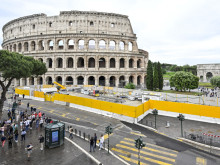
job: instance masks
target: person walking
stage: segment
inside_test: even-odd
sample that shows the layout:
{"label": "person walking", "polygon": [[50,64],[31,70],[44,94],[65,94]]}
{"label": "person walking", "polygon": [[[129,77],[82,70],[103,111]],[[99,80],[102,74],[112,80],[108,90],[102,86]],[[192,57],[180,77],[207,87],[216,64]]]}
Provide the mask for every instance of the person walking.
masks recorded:
{"label": "person walking", "polygon": [[25,141],[26,130],[25,132],[24,128],[21,133],[21,141],[25,140],[23,141]]}
{"label": "person walking", "polygon": [[40,118],[39,124],[40,122],[40,128],[44,127],[43,126],[43,122],[44,124],[43,118]]}
{"label": "person walking", "polygon": [[44,139],[43,135],[40,135],[39,139],[38,139],[40,143],[40,149],[43,150],[44,146]]}
{"label": "person walking", "polygon": [[15,129],[14,133],[15,137],[15,141],[17,144],[18,140],[18,136],[19,134],[18,133],[18,129]]}
{"label": "person walking", "polygon": [[104,140],[104,136],[102,134],[99,141],[99,149],[100,151],[103,147]]}
{"label": "person walking", "polygon": [[3,148],[6,140],[6,136],[5,138],[4,133],[1,138],[2,146]]}
{"label": "person walking", "polygon": [[97,136],[95,132],[94,134],[94,148],[96,148],[97,138]]}
{"label": "person walking", "polygon": [[8,147],[12,148],[13,135],[11,135],[13,134],[9,135],[8,140]]}
{"label": "person walking", "polygon": [[29,105],[30,105],[28,101],[27,106],[27,110],[29,110]]}
{"label": "person walking", "polygon": [[92,152],[93,151],[94,153],[94,139],[95,138],[91,137],[90,142],[90,152]]}
{"label": "person walking", "polygon": [[31,142],[30,145],[29,143],[26,148],[27,152],[28,160],[29,162],[30,158],[32,151],[33,146]]}

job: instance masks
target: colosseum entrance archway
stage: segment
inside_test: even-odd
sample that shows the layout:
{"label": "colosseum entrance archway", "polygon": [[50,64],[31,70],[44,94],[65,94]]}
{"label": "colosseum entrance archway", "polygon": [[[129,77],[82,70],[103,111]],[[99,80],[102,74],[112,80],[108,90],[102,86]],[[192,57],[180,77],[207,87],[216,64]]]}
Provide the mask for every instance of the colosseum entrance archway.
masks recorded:
{"label": "colosseum entrance archway", "polygon": [[77,79],[77,85],[84,85],[84,78],[81,76],[80,75]]}
{"label": "colosseum entrance archway", "polygon": [[141,78],[140,74],[137,78],[137,85],[140,86],[141,84]]}
{"label": "colosseum entrance archway", "polygon": [[135,77],[131,76],[129,78],[129,83],[133,83],[134,78]]}
{"label": "colosseum entrance archway", "polygon": [[53,77],[48,76],[46,79],[46,83],[49,85],[51,85],[53,83],[52,78]]}
{"label": "colosseum entrance archway", "polygon": [[37,81],[38,83],[38,85],[42,85],[43,83],[43,78],[41,77],[39,77]]}
{"label": "colosseum entrance archway", "polygon": [[116,82],[115,84],[116,78],[113,76],[111,76],[109,81],[110,87],[115,87],[115,86]]}
{"label": "colosseum entrance archway", "polygon": [[70,76],[69,75],[66,79],[66,85],[73,85],[73,78]]}
{"label": "colosseum entrance archway", "polygon": [[200,76],[200,82],[201,82],[205,81],[203,80],[203,76]]}
{"label": "colosseum entrance archway", "polygon": [[125,77],[124,76],[120,76],[119,81],[119,87],[124,87],[125,85]]}
{"label": "colosseum entrance archway", "polygon": [[208,82],[209,82],[212,77],[213,77],[213,74],[210,72],[209,71],[206,75],[206,78]]}
{"label": "colosseum entrance archway", "polygon": [[106,77],[102,76],[100,77],[99,78],[99,85],[101,86],[105,86],[105,78]]}
{"label": "colosseum entrance archway", "polygon": [[91,75],[88,79],[88,85],[95,85],[95,78],[92,76]]}
{"label": "colosseum entrance archway", "polygon": [[58,76],[56,79],[56,83],[57,82],[60,84],[62,84],[62,77]]}
{"label": "colosseum entrance archway", "polygon": [[29,80],[29,85],[34,85],[34,77],[30,77]]}

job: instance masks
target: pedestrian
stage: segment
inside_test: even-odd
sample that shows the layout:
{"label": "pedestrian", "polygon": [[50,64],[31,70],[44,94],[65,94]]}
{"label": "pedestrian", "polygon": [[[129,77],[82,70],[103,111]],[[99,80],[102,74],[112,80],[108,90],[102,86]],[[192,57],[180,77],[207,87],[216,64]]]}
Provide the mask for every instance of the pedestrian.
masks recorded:
{"label": "pedestrian", "polygon": [[30,158],[32,151],[33,146],[31,142],[30,145],[29,143],[26,148],[27,152],[28,160],[29,162]]}
{"label": "pedestrian", "polygon": [[69,134],[70,132],[69,138],[72,139],[73,139],[73,129],[71,125],[69,128]]}
{"label": "pedestrian", "polygon": [[94,148],[96,148],[97,138],[97,136],[95,132],[94,134]]}
{"label": "pedestrian", "polygon": [[40,124],[40,128],[44,127],[43,126],[43,122],[44,124],[43,118],[41,118],[39,124]]}
{"label": "pedestrian", "polygon": [[28,101],[27,106],[27,110],[29,110],[29,105],[30,105]]}
{"label": "pedestrian", "polygon": [[1,138],[2,146],[3,148],[6,140],[6,137],[3,135]]}
{"label": "pedestrian", "polygon": [[43,150],[44,144],[44,138],[41,134],[39,138],[40,139],[38,139],[40,143],[40,149]]}
{"label": "pedestrian", "polygon": [[25,96],[23,93],[23,100]]}
{"label": "pedestrian", "polygon": [[13,134],[9,135],[8,140],[8,147],[12,148],[10,147],[12,147],[13,135],[11,135]]}
{"label": "pedestrian", "polygon": [[95,138],[91,137],[90,142],[90,152],[92,152],[93,151],[94,153],[94,139]]}
{"label": "pedestrian", "polygon": [[40,119],[42,117],[42,113],[39,111],[38,115]]}
{"label": "pedestrian", "polygon": [[101,150],[103,148],[104,138],[102,134],[99,141],[99,150]]}
{"label": "pedestrian", "polygon": [[21,133],[21,141],[25,140],[23,141],[25,141],[26,130],[25,132],[24,128]]}
{"label": "pedestrian", "polygon": [[18,136],[19,134],[18,133],[18,129],[15,129],[14,133],[15,137],[15,141],[17,144],[18,140]]}

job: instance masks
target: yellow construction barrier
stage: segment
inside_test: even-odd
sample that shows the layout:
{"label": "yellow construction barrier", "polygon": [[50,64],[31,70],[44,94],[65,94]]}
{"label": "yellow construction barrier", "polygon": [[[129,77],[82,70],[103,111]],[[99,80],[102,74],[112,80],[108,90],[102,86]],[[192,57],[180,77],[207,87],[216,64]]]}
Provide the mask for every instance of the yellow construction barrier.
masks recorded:
{"label": "yellow construction barrier", "polygon": [[22,95],[25,94],[23,95],[29,96],[29,92],[30,94],[29,90],[27,90],[15,88],[15,93],[18,94]]}
{"label": "yellow construction barrier", "polygon": [[45,98],[44,93],[45,92],[35,91],[34,92],[34,97]]}

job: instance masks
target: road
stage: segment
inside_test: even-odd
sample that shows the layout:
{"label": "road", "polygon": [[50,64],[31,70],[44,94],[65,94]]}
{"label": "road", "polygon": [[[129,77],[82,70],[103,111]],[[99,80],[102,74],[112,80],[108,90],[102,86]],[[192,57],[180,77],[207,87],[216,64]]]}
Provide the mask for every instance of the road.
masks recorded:
{"label": "road", "polygon": [[[51,102],[44,102],[32,100],[24,99],[22,100],[22,104],[18,109],[22,110],[26,109],[27,101],[32,106],[37,108],[37,112],[39,111],[43,112],[48,116],[52,118],[60,120],[64,122],[68,125],[72,125],[76,129],[86,133],[92,136],[96,132],[98,137],[105,132],[105,127],[111,123],[114,129],[113,133],[110,137],[110,147],[113,152],[126,161],[131,164],[137,164],[138,157],[137,150],[134,144],[134,140],[141,136],[143,140],[147,145],[141,151],[141,161],[143,165],[147,164],[152,165],[156,164],[167,165],[171,164],[184,165],[220,165],[220,157],[215,156],[203,151],[197,149],[181,142],[167,137],[133,124],[128,123],[100,115],[76,109],[61,105],[58,105]],[[107,137],[105,134],[105,141],[107,141]],[[9,106],[6,103],[5,106]]]}

